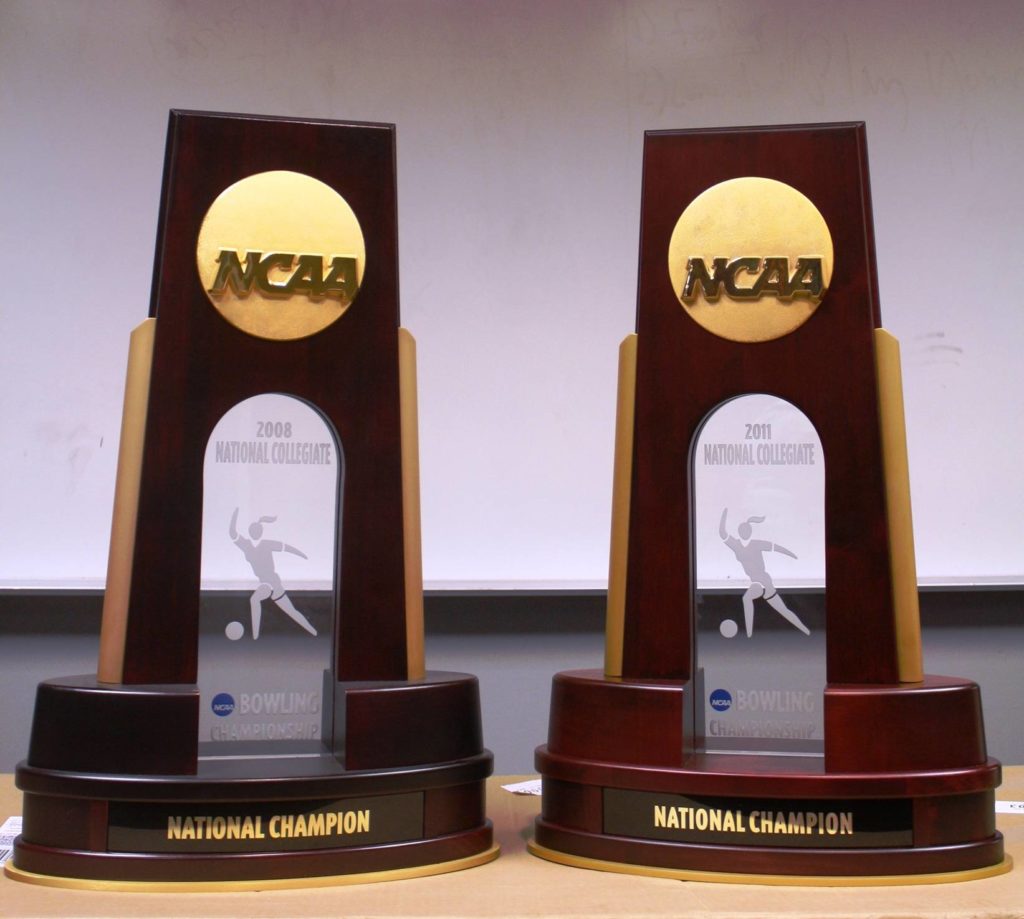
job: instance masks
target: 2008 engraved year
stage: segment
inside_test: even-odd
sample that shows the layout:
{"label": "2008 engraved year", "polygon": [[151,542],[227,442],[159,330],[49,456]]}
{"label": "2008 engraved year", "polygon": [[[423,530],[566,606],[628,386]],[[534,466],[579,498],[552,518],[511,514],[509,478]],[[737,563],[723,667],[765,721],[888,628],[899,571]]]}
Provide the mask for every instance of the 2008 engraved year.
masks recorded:
{"label": "2008 engraved year", "polygon": [[292,435],[292,422],[268,421],[257,421],[257,438],[290,438]]}

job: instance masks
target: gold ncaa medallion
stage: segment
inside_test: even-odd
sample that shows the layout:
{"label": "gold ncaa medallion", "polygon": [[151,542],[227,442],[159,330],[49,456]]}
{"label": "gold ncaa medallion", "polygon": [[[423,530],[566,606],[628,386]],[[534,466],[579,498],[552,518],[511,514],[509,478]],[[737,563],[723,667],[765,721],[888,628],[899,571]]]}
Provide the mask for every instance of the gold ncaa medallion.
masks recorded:
{"label": "gold ncaa medallion", "polygon": [[235,327],[259,338],[289,341],[314,335],[339,319],[357,296],[365,268],[365,243],[357,217],[342,196],[325,183],[304,174],[288,171],[270,171],[249,176],[228,187],[216,198],[204,217],[197,244],[197,267],[204,291],[216,310]]}
{"label": "gold ncaa medallion", "polygon": [[785,183],[761,177],[740,177],[714,185],[693,200],[678,219],[669,244],[668,267],[674,291],[684,310],[700,325],[717,336],[737,342],[765,342],[791,333],[810,318],[827,292],[833,269],[833,242],[823,216],[806,196]]}

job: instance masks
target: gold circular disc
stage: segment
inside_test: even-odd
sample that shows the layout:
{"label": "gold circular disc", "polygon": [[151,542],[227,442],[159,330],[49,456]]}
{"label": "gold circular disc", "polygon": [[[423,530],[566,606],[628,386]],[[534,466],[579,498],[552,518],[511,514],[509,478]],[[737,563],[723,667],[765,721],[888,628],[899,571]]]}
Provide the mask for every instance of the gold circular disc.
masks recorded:
{"label": "gold circular disc", "polygon": [[669,244],[668,267],[674,291],[684,310],[700,325],[717,336],[737,342],[762,342],[788,335],[809,319],[827,292],[833,270],[833,247],[830,232],[820,212],[806,196],[785,183],[761,177],[740,177],[714,185],[693,200],[678,219]]}
{"label": "gold circular disc", "polygon": [[197,244],[197,266],[203,289],[215,309],[235,327],[257,337],[276,340],[290,340],[311,336],[335,322],[348,309],[358,292],[365,268],[365,243],[357,217],[343,197],[327,184],[304,174],[288,171],[270,171],[249,176],[228,187],[216,198],[204,217]]}

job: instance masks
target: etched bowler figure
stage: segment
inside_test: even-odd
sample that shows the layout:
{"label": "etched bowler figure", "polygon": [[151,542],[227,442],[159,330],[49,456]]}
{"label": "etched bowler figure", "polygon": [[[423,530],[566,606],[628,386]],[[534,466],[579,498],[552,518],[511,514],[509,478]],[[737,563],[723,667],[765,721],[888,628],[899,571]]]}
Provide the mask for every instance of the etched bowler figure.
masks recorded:
{"label": "etched bowler figure", "polygon": [[795,553],[782,546],[765,540],[751,539],[752,531],[751,523],[761,523],[766,518],[753,516],[738,525],[738,538],[729,534],[726,525],[728,509],[724,508],[720,519],[719,534],[725,545],[731,549],[751,582],[742,599],[743,604],[746,635],[752,637],[754,609],[753,601],[761,597],[784,618],[805,635],[809,635],[810,631],[793,611],[789,609],[775,588],[772,580],[765,567],[764,553],[774,551],[796,559]]}
{"label": "etched bowler figure", "polygon": [[277,517],[265,516],[249,525],[250,540],[237,533],[238,507],[231,517],[229,536],[243,554],[260,582],[250,599],[253,640],[258,639],[260,630],[262,600],[269,598],[292,619],[311,635],[316,636],[317,631],[303,614],[296,609],[285,591],[280,576],[276,571],[273,556],[274,552],[287,552],[306,559],[306,555],[299,549],[278,540],[262,539],[264,523],[274,522]]}

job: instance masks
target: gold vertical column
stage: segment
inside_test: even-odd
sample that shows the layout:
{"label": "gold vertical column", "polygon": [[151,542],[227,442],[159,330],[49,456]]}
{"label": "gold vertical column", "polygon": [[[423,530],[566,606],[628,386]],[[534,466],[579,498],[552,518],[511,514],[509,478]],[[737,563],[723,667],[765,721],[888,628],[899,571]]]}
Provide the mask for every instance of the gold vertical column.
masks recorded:
{"label": "gold vertical column", "polygon": [[101,682],[120,683],[123,677],[125,645],[144,444],[156,323],[156,319],[150,318],[142,323],[131,333],[118,458],[105,594],[103,608],[97,676]]}
{"label": "gold vertical column", "polygon": [[409,679],[421,679],[425,674],[424,652],[424,624],[420,503],[416,350],[415,340],[408,330],[399,328],[399,370],[404,556],[406,620],[407,675]]}
{"label": "gold vertical column", "polygon": [[608,595],[607,600],[605,653],[605,676],[622,676],[629,527],[634,431],[637,355],[638,337],[634,333],[627,336],[620,345],[616,418]]}
{"label": "gold vertical column", "polygon": [[901,682],[920,682],[923,678],[919,607],[909,481],[909,464],[907,451],[899,344],[897,339],[884,329],[877,328],[874,337],[882,449],[890,548],[890,561],[899,677]]}

